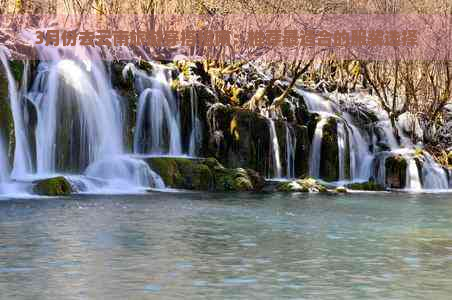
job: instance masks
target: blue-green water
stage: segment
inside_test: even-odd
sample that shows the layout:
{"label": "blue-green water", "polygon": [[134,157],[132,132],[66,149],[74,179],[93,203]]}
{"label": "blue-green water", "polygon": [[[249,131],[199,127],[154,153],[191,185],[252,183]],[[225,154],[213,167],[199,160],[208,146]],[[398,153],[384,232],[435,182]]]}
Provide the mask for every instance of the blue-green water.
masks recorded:
{"label": "blue-green water", "polygon": [[246,194],[183,194],[154,193],[141,196],[79,196],[70,200],[56,199],[41,199],[0,201],[0,299],[7,299],[298,299],[450,299],[452,294],[452,195],[362,194],[335,196],[326,195]]}

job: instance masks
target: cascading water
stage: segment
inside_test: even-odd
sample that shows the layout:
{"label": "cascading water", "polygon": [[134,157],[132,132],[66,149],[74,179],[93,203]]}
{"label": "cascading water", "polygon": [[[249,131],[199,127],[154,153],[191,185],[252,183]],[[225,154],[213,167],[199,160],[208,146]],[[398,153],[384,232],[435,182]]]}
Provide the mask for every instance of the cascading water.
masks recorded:
{"label": "cascading water", "polygon": [[449,186],[446,171],[437,164],[430,155],[426,154],[424,157],[424,162],[422,166],[422,170],[423,188],[431,190],[446,190]]}
{"label": "cascading water", "polygon": [[41,62],[44,66],[40,70],[31,91],[30,96],[38,111],[38,121],[36,131],[37,170],[38,174],[49,174],[59,171],[80,171],[93,162],[106,156],[120,154],[123,150],[121,112],[118,98],[112,89],[102,62],[96,60],[79,62],[74,60],[56,60],[49,62]]}
{"label": "cascading water", "polygon": [[181,147],[179,130],[178,125],[175,119],[168,102],[161,90],[147,88],[140,94],[138,107],[137,124],[134,139],[134,148],[137,153],[165,154],[178,155],[182,154]]}
{"label": "cascading water", "polygon": [[286,132],[286,160],[287,168],[286,177],[289,178],[295,178],[295,161],[296,145],[297,141],[295,131],[293,127],[289,124],[285,122],[286,128],[285,126]]}
{"label": "cascading water", "polygon": [[122,155],[99,160],[89,166],[85,172],[86,175],[89,176],[102,179],[107,181],[110,188],[117,190],[124,190],[125,187],[129,186],[147,188],[151,186],[160,189],[166,188],[161,177],[151,170],[147,163],[141,160]]}
{"label": "cascading water", "polygon": [[190,90],[191,117],[191,129],[189,145],[189,156],[197,156],[199,152],[202,136],[202,129],[201,122],[198,115],[198,98],[195,87],[191,85],[189,90]]}
{"label": "cascading water", "polygon": [[422,189],[418,168],[416,162],[417,161],[413,158],[408,158],[408,164],[406,174],[406,185],[407,189],[414,191],[418,191]]}
{"label": "cascading water", "polygon": [[351,117],[348,113],[343,113],[343,118],[344,118],[349,139],[348,139],[350,162],[350,176],[352,181],[367,181],[371,177],[371,173],[372,163],[374,159],[374,155],[371,154],[369,150],[369,143],[358,128],[353,124]]}
{"label": "cascading water", "polygon": [[282,170],[280,156],[280,150],[278,138],[276,131],[274,122],[271,118],[267,118],[269,127],[270,140],[270,144],[272,157],[273,173],[273,177],[276,178],[282,178]]}
{"label": "cascading water", "polygon": [[322,116],[320,120],[317,122],[311,147],[310,151],[309,172],[310,176],[318,178],[320,173],[320,168],[321,150],[323,135],[323,128],[327,123],[327,118]]}
{"label": "cascading water", "polygon": [[[15,151],[12,174],[8,174],[8,160],[4,146],[0,145],[0,182],[11,182],[33,172],[33,155],[36,149],[36,175],[43,176],[70,172],[103,180],[110,186],[163,187],[163,182],[142,160],[124,154],[123,137],[125,130],[123,105],[122,100],[113,89],[109,72],[101,58],[99,48],[87,48],[37,47],[40,61],[31,89],[26,94],[29,65],[25,64],[23,80],[19,89],[9,66],[7,49],[0,47],[0,58],[8,81],[9,99],[14,120],[15,142]],[[399,155],[407,161],[406,188],[415,191],[423,189],[447,189],[450,181],[449,170],[444,170],[429,154],[415,155],[414,146],[406,131],[415,128],[417,137],[422,136],[416,118],[407,114],[396,121],[397,139],[392,123],[387,114],[371,96],[362,97],[363,102],[375,103],[371,110],[375,115],[369,128],[358,126],[359,117],[352,116],[347,103],[330,97],[299,90],[309,111],[318,114],[320,118],[316,125],[309,156],[309,174],[319,178],[323,133],[324,126],[331,117],[336,120],[338,156],[339,181],[366,181],[374,177],[378,182],[386,184],[385,162],[388,157]],[[182,145],[179,102],[171,90],[171,68],[147,61],[146,71],[139,69],[130,62],[123,70],[123,77],[128,80],[132,74],[139,99],[134,137],[133,151],[140,154],[183,155]],[[285,121],[285,153],[281,153],[275,122],[276,116],[267,116],[270,140],[271,164],[273,169],[269,172],[273,178],[295,177],[296,134],[294,128]],[[191,127],[187,152],[192,156],[199,155],[202,133],[195,82],[189,82]],[[37,113],[36,148],[29,144],[28,109],[26,100],[33,103]],[[286,163],[284,171],[281,161],[285,156]],[[349,98],[357,98],[354,94],[342,96]],[[373,168],[378,169],[377,175],[372,173]],[[76,59],[81,52],[83,59]]]}
{"label": "cascading water", "polygon": [[[323,128],[329,118],[335,118],[337,122],[338,162],[339,160],[339,180],[343,181],[347,179],[346,168],[349,167],[350,171],[350,181],[367,181],[371,175],[371,166],[374,157],[369,151],[367,142],[362,133],[353,123],[351,117],[348,113],[340,111],[337,104],[317,94],[308,92],[301,90],[297,91],[303,96],[309,112],[319,114],[321,119],[317,123],[311,147],[309,166],[310,166],[310,176],[319,178],[319,174],[321,155],[321,147],[323,136]],[[347,166],[346,156],[349,156],[349,165]],[[349,152],[345,153],[348,145]]]}
{"label": "cascading water", "polygon": [[345,153],[346,149],[347,137],[345,129],[345,125],[341,122],[337,122],[337,136],[338,150],[339,172],[339,181],[344,181],[346,176],[345,171],[346,166],[345,165]]}
{"label": "cascading water", "polygon": [[[132,191],[136,188],[140,188],[154,186],[160,188],[164,187],[163,181],[149,167],[145,162],[123,154],[124,150],[123,140],[124,124],[121,99],[111,85],[111,77],[108,73],[97,49],[90,49],[83,55],[90,60],[76,59],[78,52],[71,48],[62,49],[46,47],[38,48],[40,56],[48,59],[40,61],[37,75],[27,97],[35,106],[37,112],[36,143],[37,177],[53,176],[56,172],[65,174],[69,172],[75,174],[83,173],[87,176],[67,175],[68,179],[82,186],[91,187],[101,181],[106,182],[108,187],[119,187],[123,191]],[[63,59],[68,56],[75,59]]]}
{"label": "cascading water", "polygon": [[0,47],[0,59],[4,68],[8,82],[8,86],[9,100],[13,117],[15,140],[14,162],[11,176],[15,178],[23,177],[30,173],[32,169],[32,162],[29,145],[27,139],[26,131],[23,119],[23,115],[22,92],[18,91],[17,86],[9,65],[7,57],[9,54],[7,49],[3,47]]}
{"label": "cascading water", "polygon": [[[153,68],[153,75],[151,76],[145,72],[136,68],[134,64],[128,63],[123,70],[123,77],[128,78],[130,72],[134,78],[135,86],[139,94],[139,101],[137,115],[137,120],[134,138],[134,152],[142,154],[159,154],[182,155],[182,146],[180,128],[180,114],[178,104],[170,89],[170,83],[165,73],[165,69],[157,64],[151,64]],[[159,115],[155,115],[158,111]]]}

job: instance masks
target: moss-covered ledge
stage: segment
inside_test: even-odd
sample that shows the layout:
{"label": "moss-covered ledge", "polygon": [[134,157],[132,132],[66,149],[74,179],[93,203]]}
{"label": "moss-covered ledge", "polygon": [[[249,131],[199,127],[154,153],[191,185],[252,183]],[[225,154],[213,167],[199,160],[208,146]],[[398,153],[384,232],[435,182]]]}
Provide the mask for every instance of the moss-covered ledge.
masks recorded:
{"label": "moss-covered ledge", "polygon": [[206,191],[260,191],[263,187],[265,182],[263,177],[258,173],[250,169],[236,168],[235,169],[223,167],[215,158],[195,158],[155,157],[143,158],[153,170],[162,177],[163,181],[168,187],[193,190]]}
{"label": "moss-covered ledge", "polygon": [[33,182],[33,192],[39,195],[46,196],[67,196],[73,193],[73,189],[70,183],[66,178],[62,176],[56,177],[37,180]]}

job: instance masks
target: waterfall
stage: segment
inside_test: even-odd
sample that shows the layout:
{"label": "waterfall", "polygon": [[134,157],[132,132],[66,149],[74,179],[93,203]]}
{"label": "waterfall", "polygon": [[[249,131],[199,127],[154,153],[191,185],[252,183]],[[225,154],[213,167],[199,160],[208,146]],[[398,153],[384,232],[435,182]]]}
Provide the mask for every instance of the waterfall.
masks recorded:
{"label": "waterfall", "polygon": [[[311,147],[310,160],[310,176],[319,177],[320,159],[323,134],[323,127],[326,123],[329,116],[338,119],[337,126],[338,153],[339,169],[339,181],[347,180],[345,171],[348,166],[350,170],[350,181],[368,181],[371,175],[371,168],[374,157],[369,150],[368,143],[363,135],[363,132],[354,125],[351,116],[345,112],[340,113],[339,106],[334,102],[326,99],[320,95],[301,90],[297,91],[302,95],[308,109],[312,113],[317,113],[321,115],[321,120],[317,123]],[[347,167],[346,154],[350,157]],[[349,152],[345,153],[348,145]]]}
{"label": "waterfall", "polygon": [[190,91],[191,116],[191,129],[189,145],[189,156],[198,156],[202,137],[202,129],[201,122],[198,115],[198,98],[195,87],[192,84],[189,89]]}
{"label": "waterfall", "polygon": [[122,153],[123,149],[122,133],[123,125],[118,97],[111,87],[110,83],[102,62],[96,60],[79,62],[74,60],[58,60],[49,62],[41,62],[42,66],[32,88],[30,95],[38,111],[38,121],[36,130],[37,172],[43,174],[53,173],[58,170],[71,170],[78,171],[82,170],[91,163],[106,156]]}
{"label": "waterfall", "polygon": [[9,99],[13,118],[15,138],[15,146],[13,167],[11,176],[17,178],[22,177],[31,172],[32,167],[32,163],[29,144],[27,139],[26,130],[23,118],[23,114],[22,93],[17,88],[16,83],[11,71],[7,57],[9,54],[7,48],[0,47],[0,59],[4,68],[8,82]]}
{"label": "waterfall", "polygon": [[337,135],[338,151],[339,171],[339,181],[341,181],[345,180],[345,167],[346,169],[345,162],[345,151],[347,141],[347,137],[344,124],[342,122],[338,122],[337,125]]}
{"label": "waterfall", "polygon": [[313,177],[318,178],[320,173],[320,168],[321,150],[323,135],[323,128],[327,123],[327,118],[322,116],[320,120],[317,122],[311,147],[310,152],[309,171],[309,175]]}
{"label": "waterfall", "polygon": [[276,178],[281,178],[282,176],[282,170],[280,158],[280,151],[278,137],[276,131],[274,122],[271,118],[267,118],[269,126],[270,142],[273,170],[273,177]]}
{"label": "waterfall", "polygon": [[295,163],[296,143],[297,143],[295,130],[294,129],[290,124],[286,123],[285,122],[286,128],[285,126],[286,132],[286,159],[287,169],[286,176],[289,178],[295,178]]}
{"label": "waterfall", "polygon": [[[65,174],[69,180],[91,191],[105,185],[112,187],[119,191],[131,191],[152,186],[163,189],[164,185],[160,177],[152,171],[146,163],[124,154],[123,134],[125,129],[122,100],[111,85],[111,76],[100,56],[99,49],[92,48],[82,55],[90,60],[77,59],[77,48],[55,48],[43,47],[38,49],[41,60],[38,66],[37,73],[27,97],[34,105],[37,111],[36,148],[37,176],[53,176],[56,172]],[[66,57],[72,57],[75,59],[62,59]]]}
{"label": "waterfall", "polygon": [[378,164],[378,170],[376,174],[375,173],[375,178],[376,182],[382,186],[385,186],[386,184],[386,167],[385,169],[386,158],[388,157],[388,153],[386,152],[381,152],[377,154],[375,158],[375,163]]}
{"label": "waterfall", "polygon": [[448,183],[446,171],[440,166],[436,163],[429,154],[424,155],[425,160],[422,166],[422,170],[423,188],[428,189],[443,190],[448,189],[449,184]]}
{"label": "waterfall", "polygon": [[153,74],[149,75],[145,72],[136,68],[134,64],[128,63],[123,70],[123,77],[126,79],[130,71],[134,77],[135,86],[140,95],[137,114],[137,120],[134,138],[134,152],[142,154],[159,154],[182,155],[182,146],[180,128],[180,113],[177,101],[170,88],[170,82],[165,73],[166,69],[158,64],[151,64]]}
{"label": "waterfall", "polygon": [[330,101],[318,94],[309,92],[302,90],[297,90],[297,92],[301,94],[303,97],[305,103],[310,113],[311,112],[327,112],[331,114],[335,113],[336,107],[333,102]]}
{"label": "waterfall", "polygon": [[407,158],[408,166],[407,165],[406,176],[406,188],[410,190],[417,191],[421,190],[422,188],[418,169],[415,158]]}
{"label": "waterfall", "polygon": [[179,127],[170,107],[168,100],[160,89],[154,89],[146,88],[140,95],[139,99],[137,120],[136,129],[134,137],[134,149],[136,153],[140,153],[163,154],[168,153],[173,155],[177,155],[181,154],[181,145]]}
{"label": "waterfall", "polygon": [[354,125],[351,117],[348,113],[344,113],[343,116],[348,134],[348,139],[350,162],[350,177],[352,181],[367,181],[371,177],[371,173],[372,163],[374,159],[374,155],[369,151],[369,141],[367,141],[361,130]]}
{"label": "waterfall", "polygon": [[122,155],[123,156],[114,156],[97,161],[92,164],[86,169],[85,174],[92,177],[103,179],[108,181],[109,186],[119,189],[123,189],[129,187],[143,187],[141,188],[153,187],[161,189],[166,188],[161,177],[151,170],[147,163],[141,160]]}

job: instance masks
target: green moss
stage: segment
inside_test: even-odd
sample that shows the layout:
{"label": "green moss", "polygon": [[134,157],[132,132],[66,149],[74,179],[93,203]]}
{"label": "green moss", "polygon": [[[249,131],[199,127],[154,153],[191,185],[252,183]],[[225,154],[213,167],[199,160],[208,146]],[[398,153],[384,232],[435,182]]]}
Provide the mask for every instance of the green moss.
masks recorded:
{"label": "green moss", "polygon": [[66,178],[62,176],[52,178],[34,181],[33,192],[39,195],[52,196],[66,196],[72,194],[73,190],[71,185]]}
{"label": "green moss", "polygon": [[378,184],[374,181],[367,181],[369,182],[356,183],[348,184],[346,187],[353,190],[370,191],[384,191],[385,189],[384,187]]}
{"label": "green moss", "polygon": [[146,159],[146,161],[154,171],[158,173],[161,177],[165,184],[165,185],[176,188],[182,186],[183,182],[182,177],[178,168],[177,162],[173,159],[162,158],[156,157]]}
{"label": "green moss", "polygon": [[231,171],[231,169],[217,169],[214,174],[215,178],[215,182],[216,190],[219,191],[234,191],[235,189],[235,179],[234,175]]}
{"label": "green moss", "polygon": [[167,186],[184,189],[210,191],[247,191],[258,190],[262,188],[264,181],[262,177],[254,171],[240,168],[234,169],[224,168],[215,158],[201,159],[174,158],[162,157],[153,157],[145,159],[152,169],[160,175]]}
{"label": "green moss", "polygon": [[183,158],[176,158],[175,161],[180,174],[180,178],[178,179],[182,184],[181,188],[186,188],[196,190],[209,190],[213,183],[213,177],[209,167],[201,162]]}

